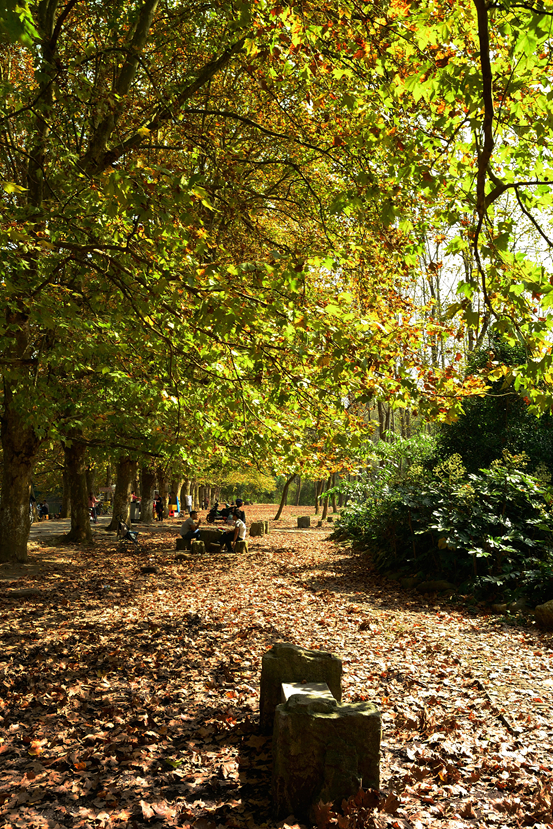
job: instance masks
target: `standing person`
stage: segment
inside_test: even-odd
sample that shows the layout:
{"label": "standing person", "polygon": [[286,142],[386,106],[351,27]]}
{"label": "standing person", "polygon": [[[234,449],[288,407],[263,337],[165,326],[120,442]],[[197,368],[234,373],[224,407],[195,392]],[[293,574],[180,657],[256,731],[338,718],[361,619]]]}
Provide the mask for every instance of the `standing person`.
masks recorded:
{"label": "standing person", "polygon": [[201,521],[198,518],[198,514],[196,511],[192,511],[187,519],[183,523],[180,530],[181,535],[185,541],[192,541],[192,539],[199,539]]}
{"label": "standing person", "polygon": [[184,496],[184,504],[185,512],[188,512],[191,516],[192,512],[192,497],[189,493]]}
{"label": "standing person", "polygon": [[40,507],[40,515],[41,519],[44,518],[48,518],[49,516],[49,506],[45,499],[41,504]]}
{"label": "standing person", "polygon": [[163,502],[161,496],[158,494],[155,499],[154,506],[155,506],[156,520],[161,522],[163,520],[164,514]]}
{"label": "standing person", "polygon": [[222,544],[226,546],[227,552],[232,552],[235,544],[237,540],[244,541],[245,539],[247,530],[245,522],[239,517],[240,510],[235,509],[233,513],[233,527],[231,530],[224,533],[222,539]]}
{"label": "standing person", "polygon": [[97,504],[100,502],[96,498],[92,492],[90,492],[88,498],[88,505],[90,512],[92,518],[94,523],[97,523]]}

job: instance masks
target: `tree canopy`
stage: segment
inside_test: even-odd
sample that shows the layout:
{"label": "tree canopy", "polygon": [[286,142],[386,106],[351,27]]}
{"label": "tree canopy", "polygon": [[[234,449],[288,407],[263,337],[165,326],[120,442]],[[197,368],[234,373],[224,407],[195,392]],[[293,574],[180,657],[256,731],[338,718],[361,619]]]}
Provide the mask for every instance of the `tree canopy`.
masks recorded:
{"label": "tree canopy", "polygon": [[[363,407],[378,399],[424,410],[428,416],[455,419],[466,396],[484,392],[487,373],[464,374],[465,353],[491,330],[523,345],[527,359],[514,366],[493,365],[494,378],[520,387],[537,410],[550,406],[549,152],[550,94],[547,83],[551,13],[544,5],[508,2],[488,7],[480,0],[459,3],[311,4],[161,2],[99,3],[92,0],[43,0],[3,11],[0,49],[1,323],[3,490],[14,494],[0,506],[0,556],[24,554],[28,528],[22,509],[39,447],[51,439],[107,441],[136,457],[172,454],[190,466],[200,457],[272,459],[275,470],[338,469],[367,428]],[[454,303],[439,304],[434,293],[420,303],[418,284],[447,273],[460,294]],[[444,249],[443,259],[424,257],[429,245]]]}

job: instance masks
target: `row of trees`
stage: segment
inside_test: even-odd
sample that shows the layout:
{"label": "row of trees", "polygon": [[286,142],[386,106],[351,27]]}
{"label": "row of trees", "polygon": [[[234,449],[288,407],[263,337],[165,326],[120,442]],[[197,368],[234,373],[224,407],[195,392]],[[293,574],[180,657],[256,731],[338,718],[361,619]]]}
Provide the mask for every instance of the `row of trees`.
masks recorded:
{"label": "row of trees", "polygon": [[[504,378],[524,386],[533,405],[549,406],[549,317],[543,309],[552,288],[543,259],[512,249],[517,217],[507,218],[505,198],[514,193],[518,210],[541,239],[540,257],[548,243],[550,102],[546,85],[551,14],[541,6],[510,1],[488,8],[483,2],[391,3],[283,6],[269,2],[166,3],[156,0],[104,5],[90,0],[44,0],[6,7],[0,51],[0,142],[1,218],[0,343],[3,473],[0,512],[0,559],[26,558],[29,483],[40,451],[61,440],[75,477],[81,476],[87,446],[151,467],[194,469],[227,463],[320,479],[352,469],[351,458],[367,430],[367,405],[415,406],[431,416],[454,417],[466,395],[482,393],[486,376],[463,376],[462,344],[493,327],[525,343],[527,360],[507,371]],[[424,259],[428,239],[447,238],[447,256],[468,262],[458,301],[440,309],[432,292],[421,301],[413,287],[448,264]]]}

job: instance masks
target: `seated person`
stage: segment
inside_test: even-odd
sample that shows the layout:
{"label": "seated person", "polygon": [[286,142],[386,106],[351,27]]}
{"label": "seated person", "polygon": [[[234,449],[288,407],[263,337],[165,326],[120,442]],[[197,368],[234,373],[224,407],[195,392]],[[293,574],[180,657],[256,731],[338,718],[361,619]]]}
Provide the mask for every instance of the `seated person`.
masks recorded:
{"label": "seated person", "polygon": [[236,500],[236,505],[235,512],[237,512],[238,516],[243,523],[246,524],[246,519],[244,510],[242,508],[243,503],[244,503],[242,499],[238,498]]}
{"label": "seated person", "polygon": [[228,552],[232,552],[235,544],[237,540],[244,541],[246,536],[247,529],[244,521],[242,521],[239,515],[241,511],[236,508],[233,513],[233,528],[223,534],[221,541],[222,545],[226,546]]}
{"label": "seated person", "polygon": [[192,511],[187,519],[183,523],[180,530],[180,533],[183,538],[188,541],[199,538],[201,521],[198,518],[198,514],[196,511]]}

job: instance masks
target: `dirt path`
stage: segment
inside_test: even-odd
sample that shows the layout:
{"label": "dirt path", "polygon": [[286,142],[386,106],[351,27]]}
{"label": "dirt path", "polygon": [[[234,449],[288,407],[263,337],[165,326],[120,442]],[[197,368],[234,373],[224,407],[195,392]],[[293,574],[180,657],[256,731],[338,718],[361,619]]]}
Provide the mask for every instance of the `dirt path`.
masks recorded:
{"label": "dirt path", "polygon": [[[547,826],[552,824],[551,794],[553,673],[553,638],[530,627],[505,627],[495,617],[418,597],[374,576],[366,558],[330,541],[321,532],[289,533],[302,509],[288,508],[282,530],[251,541],[247,557],[206,555],[177,566],[173,561],[177,521],[142,534],[139,554],[98,531],[94,548],[84,549],[48,547],[46,541],[35,541],[30,568],[14,574],[0,569],[0,827],[147,826],[247,827],[270,826],[270,745],[256,727],[260,658],[275,640],[333,651],[344,660],[344,698],[376,700],[383,711],[382,786],[388,796],[381,811],[368,810],[363,825],[400,827]],[[38,596],[13,599],[8,591],[38,587]],[[270,517],[273,509],[249,508],[248,519]],[[140,565],[158,564],[160,574],[142,575]],[[356,824],[341,818],[340,829]]]}

